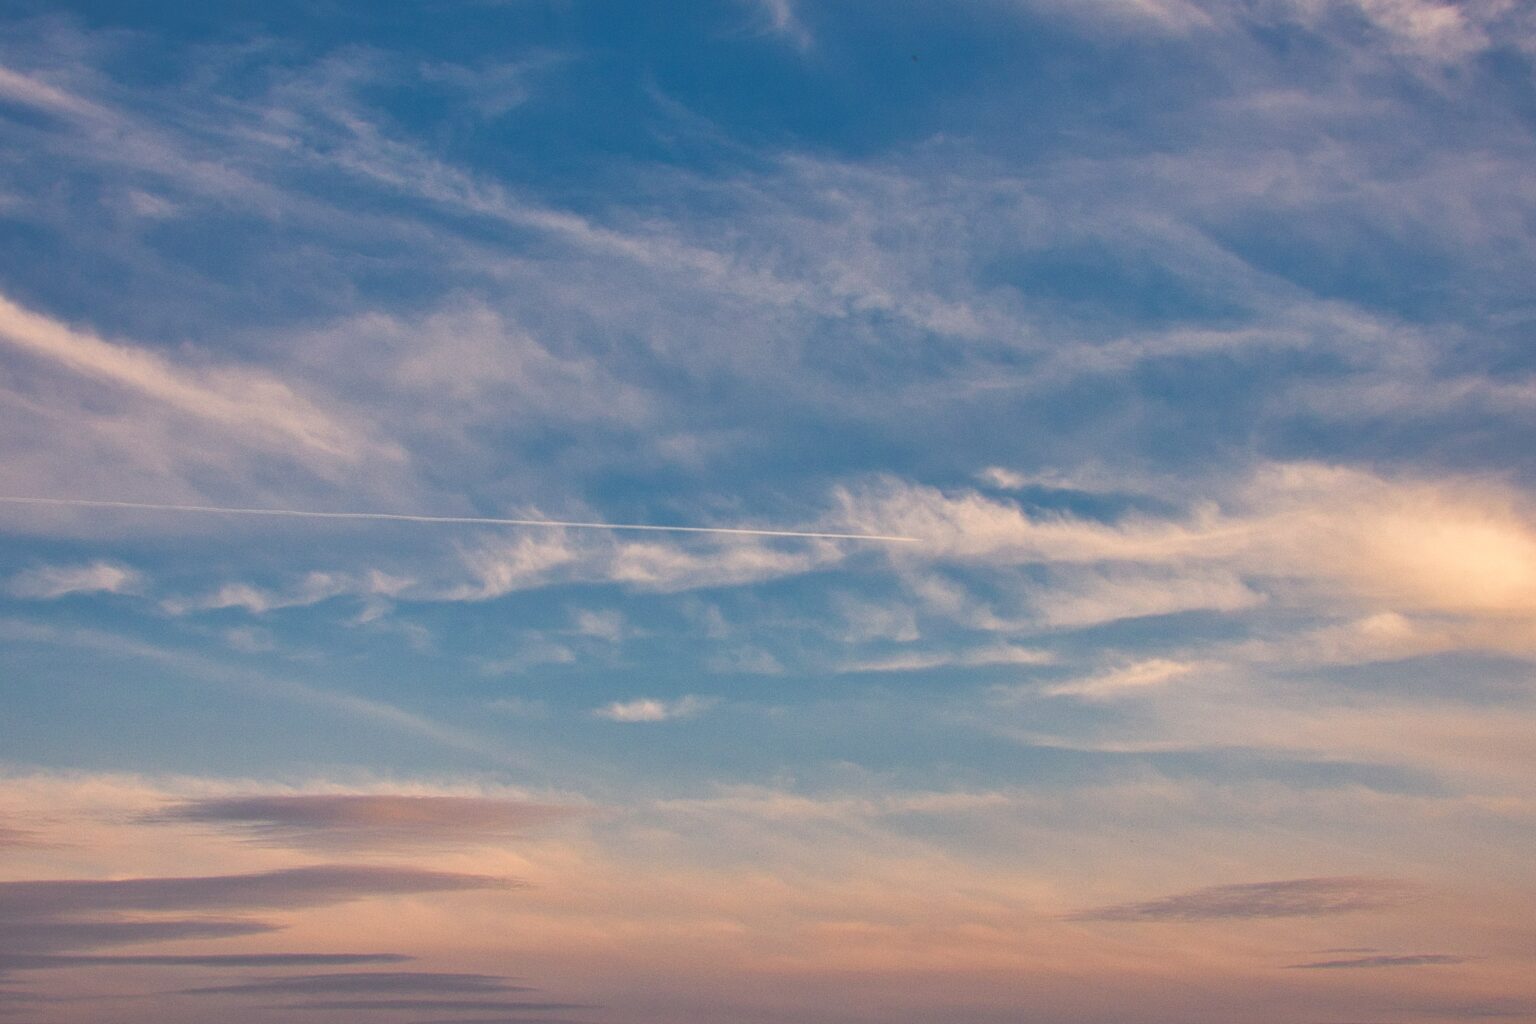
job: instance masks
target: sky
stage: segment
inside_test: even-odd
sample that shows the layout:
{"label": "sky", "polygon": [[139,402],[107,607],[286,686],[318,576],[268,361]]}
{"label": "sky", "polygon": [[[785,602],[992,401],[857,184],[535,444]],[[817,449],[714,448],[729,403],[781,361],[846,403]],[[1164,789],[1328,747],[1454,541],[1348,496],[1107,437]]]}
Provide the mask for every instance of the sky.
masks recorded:
{"label": "sky", "polygon": [[1536,1020],[1536,6],[1516,0],[414,0],[397,3],[7,0],[0,21],[0,1017],[29,1024],[534,1024],[1432,1024]]}

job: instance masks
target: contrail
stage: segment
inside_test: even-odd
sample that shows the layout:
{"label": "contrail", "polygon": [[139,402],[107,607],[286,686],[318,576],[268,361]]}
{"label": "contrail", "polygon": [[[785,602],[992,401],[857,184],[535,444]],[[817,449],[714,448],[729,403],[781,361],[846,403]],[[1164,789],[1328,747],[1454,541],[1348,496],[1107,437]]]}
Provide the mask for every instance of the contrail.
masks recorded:
{"label": "contrail", "polygon": [[400,513],[345,511],[322,511],[268,508],[247,508],[47,497],[0,496],[0,503],[148,511],[207,513],[235,515],[344,520],[375,520],[437,524],[544,527],[602,530],[689,533],[815,539],[849,540],[888,543],[916,543],[920,538],[905,536],[728,527],[617,523],[488,517],[446,516]]}

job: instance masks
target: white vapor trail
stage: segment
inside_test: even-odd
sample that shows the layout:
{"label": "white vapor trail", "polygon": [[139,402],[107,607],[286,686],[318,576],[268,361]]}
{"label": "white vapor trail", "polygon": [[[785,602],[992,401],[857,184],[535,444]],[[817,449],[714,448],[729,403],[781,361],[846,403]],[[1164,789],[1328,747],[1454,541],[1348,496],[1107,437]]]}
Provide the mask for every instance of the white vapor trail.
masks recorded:
{"label": "white vapor trail", "polygon": [[48,497],[0,496],[0,503],[167,512],[183,512],[318,519],[373,520],[439,524],[546,527],[606,530],[716,534],[747,536],[847,540],[889,543],[916,543],[920,538],[904,536],[728,527],[614,523],[489,517],[447,516],[401,513],[344,511],[322,511],[268,508],[246,508]]}

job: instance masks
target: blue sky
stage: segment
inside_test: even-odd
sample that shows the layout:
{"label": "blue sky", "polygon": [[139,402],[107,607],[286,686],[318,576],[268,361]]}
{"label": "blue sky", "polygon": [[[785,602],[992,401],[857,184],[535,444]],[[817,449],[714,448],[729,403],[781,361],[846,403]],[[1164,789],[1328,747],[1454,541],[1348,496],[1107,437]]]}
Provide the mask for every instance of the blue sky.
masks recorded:
{"label": "blue sky", "polygon": [[[761,2],[23,3],[8,4],[0,37],[0,654],[0,1009],[41,1021],[201,1019],[427,1020],[1096,1021],[1435,1021],[1536,1015],[1530,975],[1536,646],[1536,368],[1529,341],[1536,312],[1536,15],[1512,0],[976,0],[964,3]],[[173,506],[501,518],[911,537],[912,542],[190,512]]]}

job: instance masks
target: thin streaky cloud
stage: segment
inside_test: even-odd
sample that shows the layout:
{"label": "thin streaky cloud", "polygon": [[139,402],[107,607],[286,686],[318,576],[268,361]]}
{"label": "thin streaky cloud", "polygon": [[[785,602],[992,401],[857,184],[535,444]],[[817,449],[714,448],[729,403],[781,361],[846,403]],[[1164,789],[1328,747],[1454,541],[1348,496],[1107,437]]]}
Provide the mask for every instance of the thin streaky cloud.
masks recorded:
{"label": "thin streaky cloud", "polygon": [[259,920],[213,918],[136,920],[87,918],[61,919],[50,916],[45,907],[32,915],[11,919],[0,917],[0,951],[6,955],[62,952],[92,949],[104,946],[238,937],[274,932],[280,926]]}
{"label": "thin streaky cloud", "polygon": [[262,370],[247,367],[192,370],[141,346],[113,342],[24,308],[0,294],[0,340],[11,348],[85,378],[111,384],[197,418],[260,439],[269,446],[308,449],[323,456],[351,461],[372,453],[399,459],[401,452],[375,445],[351,424],[344,422],[293,390],[286,382]]}
{"label": "thin streaky cloud", "polygon": [[150,822],[191,822],[242,829],[250,838],[271,843],[317,846],[358,846],[457,842],[504,839],[519,835],[533,827],[569,818],[580,812],[577,808],[515,800],[478,797],[387,794],[323,793],[319,794],[272,794],[188,801],[147,817]]}
{"label": "thin streaky cloud", "polygon": [[1088,699],[1109,699],[1148,690],[1156,690],[1194,671],[1198,665],[1162,658],[1153,658],[1140,661],[1099,674],[1071,680],[1045,688],[1042,692],[1048,696],[1077,697]]}
{"label": "thin streaky cloud", "polygon": [[1097,908],[1070,915],[1074,921],[1168,922],[1322,916],[1349,912],[1385,909],[1402,904],[1420,893],[1415,887],[1397,880],[1365,877],[1323,877],[1215,886],[1141,902],[1127,903]]}
{"label": "thin streaky cloud", "polygon": [[1536,1010],[1536,1004],[1518,999],[1495,999],[1484,1002],[1466,1003],[1425,1002],[1397,1007],[1401,1011],[1420,1017],[1447,1018],[1469,1020],[1515,1018],[1528,1021]]}
{"label": "thin streaky cloud", "polygon": [[617,523],[488,517],[449,516],[400,513],[349,511],[329,511],[166,504],[122,501],[28,496],[0,496],[1,503],[146,511],[201,513],[338,520],[370,520],[453,525],[485,525],[682,533],[903,543],[917,543],[920,538],[910,536],[804,531],[759,528]]}
{"label": "thin streaky cloud", "polygon": [[42,566],[19,573],[11,579],[8,589],[15,596],[40,600],[51,600],[70,595],[88,593],[107,593],[114,594],[131,593],[141,588],[143,581],[142,575],[129,567],[106,561],[98,561],[85,565]]}
{"label": "thin streaky cloud", "polygon": [[99,120],[109,119],[110,115],[102,108],[81,98],[33,77],[22,74],[0,65],[0,98],[45,110]]}
{"label": "thin streaky cloud", "polygon": [[1054,652],[1012,644],[999,644],[975,649],[953,652],[939,651],[909,651],[885,657],[852,662],[839,666],[838,671],[844,673],[890,672],[907,672],[943,668],[979,668],[1010,665],[1017,666],[1035,666],[1052,664],[1058,659]]}
{"label": "thin streaky cloud", "polygon": [[38,845],[38,841],[32,832],[0,825],[0,848],[13,847],[28,847]]}
{"label": "thin streaky cloud", "polygon": [[376,896],[514,888],[519,884],[515,880],[492,876],[373,865],[313,865],[246,874],[173,877],[147,877],[108,879],[56,879],[0,882],[0,920],[31,921],[84,912],[105,912],[226,909],[287,909],[328,905]]}
{"label": "thin streaky cloud", "polygon": [[814,44],[814,38],[799,17],[792,0],[756,0],[767,23],[767,31],[788,40],[795,48],[803,51],[808,49]]}
{"label": "thin streaky cloud", "polygon": [[688,695],[672,701],[649,698],[640,698],[612,703],[594,711],[596,716],[623,723],[647,723],[668,721],[695,717],[709,710],[719,702],[717,698]]}
{"label": "thin streaky cloud", "polygon": [[180,990],[183,995],[274,995],[310,995],[345,994],[368,995],[403,993],[449,994],[454,993],[483,994],[533,991],[529,986],[511,984],[503,976],[469,973],[411,971],[407,972],[354,972],[315,974],[267,978],[239,984],[199,987]]}
{"label": "thin streaky cloud", "polygon": [[1462,956],[1446,954],[1417,954],[1413,955],[1384,955],[1320,961],[1287,965],[1287,969],[1362,969],[1443,965],[1455,965],[1467,963],[1470,958]]}
{"label": "thin streaky cloud", "polygon": [[0,953],[0,971],[61,969],[83,967],[162,967],[249,968],[351,966],[405,963],[415,958],[397,953],[298,953],[203,954],[58,954]]}
{"label": "thin streaky cloud", "polygon": [[520,1015],[516,1017],[478,1018],[459,1018],[448,1020],[435,1019],[414,1021],[410,1024],[591,1024],[593,1022],[563,1017],[528,1017]]}
{"label": "thin streaky cloud", "polygon": [[390,1000],[324,1000],[282,1005],[274,1008],[289,1010],[368,1010],[462,1011],[466,1012],[485,1011],[517,1012],[526,1010],[535,1011],[556,1011],[570,1009],[592,1009],[594,1005],[577,1003],[486,1000],[468,1000],[394,999]]}

